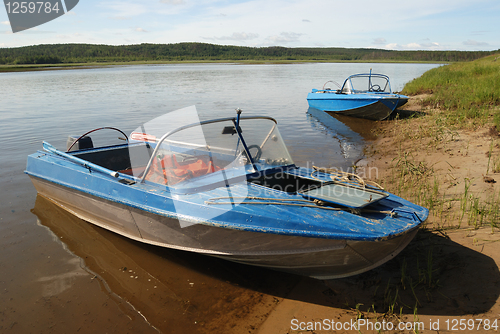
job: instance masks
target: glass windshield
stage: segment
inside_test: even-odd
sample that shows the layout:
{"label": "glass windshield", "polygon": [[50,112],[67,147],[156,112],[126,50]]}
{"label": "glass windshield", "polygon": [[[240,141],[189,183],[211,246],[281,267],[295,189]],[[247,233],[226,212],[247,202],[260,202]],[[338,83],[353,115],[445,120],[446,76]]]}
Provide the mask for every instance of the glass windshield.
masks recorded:
{"label": "glass windshield", "polygon": [[384,76],[374,75],[370,75],[359,75],[353,76],[348,79],[344,85],[342,92],[347,94],[352,93],[372,93],[370,92],[379,93],[390,93],[391,90],[388,78]]}
{"label": "glass windshield", "polygon": [[161,146],[157,150],[145,179],[152,182],[164,184],[171,186],[183,186],[194,183],[198,186],[222,182],[221,180],[261,171],[279,166],[285,166],[294,164],[276,126],[274,120],[267,118],[241,118],[239,125],[241,136],[236,131],[235,122],[231,119],[221,120],[213,122],[205,122],[187,127],[179,131],[174,131],[161,142],[155,142]]}

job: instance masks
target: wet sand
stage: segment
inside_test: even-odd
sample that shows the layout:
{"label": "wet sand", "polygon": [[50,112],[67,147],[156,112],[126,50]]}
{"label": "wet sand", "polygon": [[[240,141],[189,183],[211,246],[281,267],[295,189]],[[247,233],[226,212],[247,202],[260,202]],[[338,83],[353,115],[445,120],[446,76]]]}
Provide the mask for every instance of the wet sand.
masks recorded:
{"label": "wet sand", "polygon": [[[273,309],[275,301],[270,291],[279,296],[287,293],[299,278],[294,276],[281,278],[284,274],[263,270],[255,270],[211,257],[141,244],[94,226],[73,216],[45,198],[38,196],[33,211],[38,217],[41,224],[49,228],[73,256],[66,261],[75,267],[74,274],[48,278],[55,289],[67,284],[67,293],[54,292],[57,297],[48,296],[49,307],[55,314],[47,320],[47,327],[38,324],[38,329],[52,328],[57,332],[74,332],[84,330],[89,333],[104,329],[109,332],[174,333],[207,333],[225,329],[226,333],[232,329],[244,326],[241,320],[250,317],[255,318],[249,326],[258,326],[262,314],[254,314],[254,309],[258,304],[260,312]],[[92,305],[81,305],[81,312],[68,317],[56,304],[74,303],[83,300]],[[95,310],[110,314],[93,314]],[[95,298],[88,298],[95,289]],[[17,329],[24,328],[25,324],[19,324]],[[104,323],[94,323],[97,318]]]}
{"label": "wet sand", "polygon": [[[394,192],[401,191],[409,197],[420,197],[431,210],[431,214],[416,238],[403,253],[386,265],[390,266],[399,264],[400,273],[394,273],[392,281],[398,289],[399,297],[395,299],[397,308],[406,305],[414,309],[419,321],[424,321],[426,332],[457,332],[488,333],[500,329],[500,280],[499,269],[500,259],[499,208],[500,176],[495,169],[495,163],[500,155],[499,134],[490,125],[469,127],[472,130],[454,130],[435,122],[433,118],[421,117],[428,113],[438,115],[442,111],[428,108],[421,102],[426,96],[415,96],[391,121],[380,122],[375,132],[379,137],[368,150],[368,159],[363,162],[368,166],[379,168],[378,176],[375,180]],[[412,169],[413,176],[406,175],[399,184],[395,179],[405,166],[407,174]],[[409,299],[404,299],[409,286],[414,288]],[[405,187],[405,182],[416,186]],[[437,326],[431,330],[431,321]],[[461,321],[467,325],[457,326]],[[415,275],[411,275],[412,265]],[[495,325],[488,328],[487,323]]]}
{"label": "wet sand", "polygon": [[[500,136],[488,127],[481,127],[472,131],[455,131],[439,129],[434,137],[425,132],[428,120],[424,117],[401,121],[411,116],[421,116],[430,111],[421,104],[422,96],[412,97],[411,102],[386,122],[373,122],[371,132],[377,137],[367,149],[367,158],[357,164],[362,168],[375,167],[378,172],[373,179],[391,191],[399,191],[393,180],[396,165],[401,159],[402,152],[408,153],[408,163],[418,167],[420,162],[429,169],[426,174],[418,177],[425,178],[430,186],[427,191],[436,193],[440,207],[434,207],[429,218],[410,245],[394,259],[371,271],[349,278],[318,282],[314,285],[308,285],[305,280],[298,283],[277,305],[259,328],[258,333],[297,333],[301,332],[320,333],[336,332],[341,333],[496,333],[500,328],[500,241],[496,215],[486,216],[481,224],[472,214],[474,203],[479,203],[479,211],[495,210],[495,206],[487,207],[488,203],[498,202],[500,174],[492,172],[495,158],[500,156],[500,146],[495,144]],[[322,295],[322,302],[308,303],[302,298],[309,294]],[[360,318],[359,332],[348,325]],[[461,206],[460,198],[469,198],[464,210]],[[408,189],[414,196],[418,189]],[[333,325],[340,326],[333,332]],[[428,205],[438,205],[433,203],[429,200]]]}
{"label": "wet sand", "polygon": [[[137,243],[87,223],[71,215],[43,197],[38,196],[33,211],[67,251],[67,256],[50,264],[65,274],[43,278],[44,297],[32,300],[20,299],[36,318],[15,321],[3,329],[14,333],[42,332],[67,333],[71,332],[162,333],[296,333],[305,331],[294,330],[294,324],[306,326],[310,323],[329,321],[352,322],[359,317],[374,322],[411,323],[415,321],[414,311],[416,306],[418,319],[428,327],[428,323],[440,319],[443,327],[446,320],[479,318],[494,320],[499,314],[500,274],[497,264],[500,260],[497,244],[484,241],[478,247],[470,235],[461,231],[438,233],[422,230],[408,247],[393,260],[367,273],[344,279],[322,281],[229,262],[201,255],[161,248]],[[474,232],[474,238],[491,239],[491,234],[484,230]],[[10,314],[4,312],[3,324],[8,323]],[[21,305],[11,305],[18,312],[23,312]],[[432,277],[428,276],[428,264],[431,263]],[[325,334],[329,330],[308,331]],[[45,250],[44,255],[51,254],[50,250]],[[362,333],[375,332],[364,329]]]}

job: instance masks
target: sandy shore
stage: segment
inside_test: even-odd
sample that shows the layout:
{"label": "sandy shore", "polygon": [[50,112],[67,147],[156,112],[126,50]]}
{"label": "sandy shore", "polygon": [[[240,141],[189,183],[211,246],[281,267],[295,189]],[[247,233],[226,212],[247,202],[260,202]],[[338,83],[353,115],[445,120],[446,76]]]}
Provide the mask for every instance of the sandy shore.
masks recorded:
{"label": "sandy shore", "polygon": [[[438,124],[431,124],[436,118],[423,117],[411,118],[407,116],[441,112],[425,108],[421,102],[424,96],[415,96],[394,119],[378,123],[375,132],[377,138],[367,150],[367,157],[358,171],[366,174],[392,192],[429,208],[431,214],[414,241],[393,260],[374,270],[351,278],[314,282],[304,277],[285,297],[275,299],[272,309],[267,308],[256,324],[257,308],[251,326],[243,321],[235,330],[242,333],[377,333],[491,333],[500,330],[500,274],[499,191],[500,174],[496,173],[500,153],[498,133],[488,127],[478,127],[474,130],[452,130]],[[352,327],[352,322],[359,321],[359,331]]]}

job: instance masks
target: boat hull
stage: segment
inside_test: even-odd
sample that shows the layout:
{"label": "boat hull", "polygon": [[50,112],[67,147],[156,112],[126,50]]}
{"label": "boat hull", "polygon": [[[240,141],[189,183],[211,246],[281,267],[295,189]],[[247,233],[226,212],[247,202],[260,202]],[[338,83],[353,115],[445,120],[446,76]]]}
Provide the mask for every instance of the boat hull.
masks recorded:
{"label": "boat hull", "polygon": [[405,96],[394,94],[389,95],[383,94],[352,94],[320,93],[309,93],[307,99],[310,107],[327,112],[368,119],[373,120],[383,120],[390,116],[395,109],[405,104],[409,99]]}
{"label": "boat hull", "polygon": [[274,255],[266,256],[261,255],[257,256],[216,256],[224,259],[245,264],[260,266],[304,276],[309,276],[318,279],[334,279],[347,277],[363,273],[379,266],[392,259],[398,254],[408,245],[418,232],[418,229],[414,229],[405,234],[392,239],[383,241],[358,241],[346,240],[345,247],[333,250],[305,252],[297,254]]}
{"label": "boat hull", "polygon": [[162,214],[145,211],[139,208],[99,197],[30,175],[31,180],[40,194],[74,215],[86,221],[134,240],[158,246],[194,252],[218,257],[235,262],[265,267],[287,272],[323,279],[346,277],[364,272],[376,267],[393,258],[411,241],[417,232],[418,226],[396,237],[372,241],[361,241],[345,239],[328,239],[287,235],[283,235],[231,229],[201,224],[182,227],[177,219]]}

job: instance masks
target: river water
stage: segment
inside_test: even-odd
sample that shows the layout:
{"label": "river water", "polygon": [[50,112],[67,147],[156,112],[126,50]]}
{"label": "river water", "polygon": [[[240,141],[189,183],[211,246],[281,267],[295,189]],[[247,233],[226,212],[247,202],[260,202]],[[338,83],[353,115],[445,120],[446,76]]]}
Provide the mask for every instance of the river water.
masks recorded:
{"label": "river water", "polygon": [[302,278],[234,264],[202,256],[143,245],[123,238],[79,220],[38,196],[28,177],[23,173],[27,156],[40,148],[43,140],[61,149],[65,148],[67,137],[102,126],[114,126],[128,133],[149,120],[177,109],[195,105],[201,119],[233,116],[235,108],[242,108],[244,115],[263,115],[275,118],[292,157],[297,165],[347,168],[363,156],[363,148],[370,136],[372,122],[353,119],[333,119],[326,125],[308,113],[307,94],[312,88],[321,88],[327,80],[340,82],[350,74],[365,72],[383,73],[390,76],[393,90],[400,91],[406,83],[439,64],[375,64],[343,63],[339,64],[273,64],[251,65],[227,64],[192,64],[127,66],[74,70],[47,71],[0,74],[0,164],[2,174],[0,184],[0,332],[25,333],[115,332],[120,333],[184,333],[209,332],[236,320],[251,315],[253,305],[265,302],[269,296],[283,296]]}

